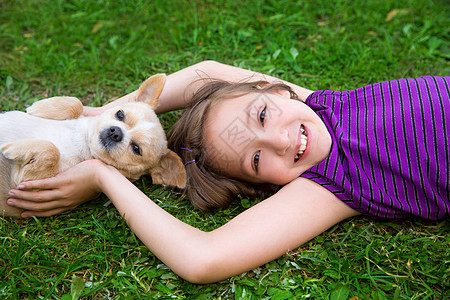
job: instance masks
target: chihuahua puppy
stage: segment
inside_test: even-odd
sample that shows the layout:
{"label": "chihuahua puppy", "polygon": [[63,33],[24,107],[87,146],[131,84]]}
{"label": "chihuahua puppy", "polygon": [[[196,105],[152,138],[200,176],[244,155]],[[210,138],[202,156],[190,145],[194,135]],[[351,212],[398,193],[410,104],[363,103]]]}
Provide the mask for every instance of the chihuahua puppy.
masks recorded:
{"label": "chihuahua puppy", "polygon": [[132,182],[145,174],[150,174],[154,183],[175,186],[184,189],[186,180],[184,167],[180,158],[172,151],[167,148],[166,135],[154,111],[157,106],[166,78],[163,73],[148,78],[140,87],[134,99],[123,105],[112,108],[97,116],[87,117],[81,116],[84,105],[75,97],[55,97],[37,101],[24,112],[13,111],[0,114],[0,216],[20,217],[21,210],[7,205],[8,191],[24,181],[52,177],[82,161],[95,158],[115,167]]}

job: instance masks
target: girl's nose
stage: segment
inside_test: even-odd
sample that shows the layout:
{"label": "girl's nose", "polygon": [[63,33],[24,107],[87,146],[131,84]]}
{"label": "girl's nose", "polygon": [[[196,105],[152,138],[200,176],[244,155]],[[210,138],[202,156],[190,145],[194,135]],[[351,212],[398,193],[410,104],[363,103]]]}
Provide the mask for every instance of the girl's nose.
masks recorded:
{"label": "girl's nose", "polygon": [[266,131],[263,135],[263,139],[265,144],[272,149],[273,149],[276,154],[281,155],[285,155],[290,145],[289,137],[288,134],[287,130],[278,128],[275,129],[271,131]]}

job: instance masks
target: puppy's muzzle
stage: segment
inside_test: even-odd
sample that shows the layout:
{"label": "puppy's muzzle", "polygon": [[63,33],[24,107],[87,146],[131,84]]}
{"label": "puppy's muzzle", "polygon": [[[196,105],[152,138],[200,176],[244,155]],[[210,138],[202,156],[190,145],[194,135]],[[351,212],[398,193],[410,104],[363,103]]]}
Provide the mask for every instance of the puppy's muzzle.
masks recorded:
{"label": "puppy's muzzle", "polygon": [[99,136],[100,140],[103,145],[108,151],[114,148],[117,144],[121,142],[123,138],[123,133],[121,129],[116,126],[112,126],[108,128],[101,131]]}

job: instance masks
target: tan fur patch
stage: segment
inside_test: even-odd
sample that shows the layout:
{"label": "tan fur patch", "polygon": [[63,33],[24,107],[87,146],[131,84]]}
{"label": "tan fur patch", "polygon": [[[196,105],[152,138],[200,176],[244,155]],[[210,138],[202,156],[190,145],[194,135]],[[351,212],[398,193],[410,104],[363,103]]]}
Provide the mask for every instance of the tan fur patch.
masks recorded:
{"label": "tan fur patch", "polygon": [[130,128],[134,127],[137,123],[143,119],[142,117],[143,117],[142,113],[133,108],[133,106],[131,105],[127,105],[125,106],[124,107],[126,116],[125,120],[125,124]]}
{"label": "tan fur patch", "polygon": [[7,216],[20,217],[22,210],[11,206],[7,205],[6,200],[8,197],[8,191],[13,187],[11,183],[10,175],[11,171],[11,164],[4,156],[0,154],[0,166],[1,164],[0,173],[0,182],[3,184],[0,184],[0,217]]}
{"label": "tan fur patch", "polygon": [[166,78],[166,74],[157,74],[152,76],[143,83],[139,88],[137,96],[136,101],[141,102],[147,103],[149,105],[155,110],[158,105],[159,97],[163,89]]}
{"label": "tan fur patch", "polygon": [[0,148],[0,150],[6,158],[14,161],[12,167],[11,176],[12,182],[14,186],[24,181],[51,177],[57,174],[59,166],[59,150],[50,142],[41,140],[29,139],[4,144]]}
{"label": "tan fur patch", "polygon": [[60,96],[62,97],[54,97],[45,99],[35,102],[28,108],[26,110],[28,114],[44,118],[57,120],[74,119],[78,118],[82,114],[83,110],[83,105],[78,98],[72,97]]}
{"label": "tan fur patch", "polygon": [[0,203],[0,214],[5,216],[20,217],[22,210],[6,205],[6,199],[8,198],[7,193],[9,189],[17,187],[19,183],[24,181],[51,177],[56,175],[58,170],[60,154],[57,148],[52,143],[47,141],[27,139],[5,144],[0,147],[0,150],[9,161],[4,160],[3,155],[0,161],[2,165],[3,170],[8,171],[9,179],[2,178],[3,185],[0,192],[3,199]]}
{"label": "tan fur patch", "polygon": [[186,176],[184,166],[180,158],[173,151],[169,150],[160,160],[157,166],[150,170],[151,176],[154,183],[159,184],[176,186],[180,188],[185,188],[186,184]]}

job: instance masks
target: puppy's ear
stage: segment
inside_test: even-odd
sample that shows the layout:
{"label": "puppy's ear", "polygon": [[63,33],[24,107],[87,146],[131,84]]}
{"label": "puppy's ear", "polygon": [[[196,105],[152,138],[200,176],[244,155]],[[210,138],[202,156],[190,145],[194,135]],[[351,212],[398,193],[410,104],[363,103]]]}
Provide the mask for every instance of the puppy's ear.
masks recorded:
{"label": "puppy's ear", "polygon": [[147,79],[144,83],[143,82],[137,92],[136,101],[141,102],[147,103],[149,105],[154,109],[157,107],[159,101],[159,97],[165,84],[166,76],[165,74],[156,74]]}
{"label": "puppy's ear", "polygon": [[166,154],[162,156],[157,166],[151,169],[150,172],[152,179],[153,183],[158,184],[168,185],[175,186],[179,188],[185,188],[186,184],[186,175],[184,166],[179,156],[169,149]]}

